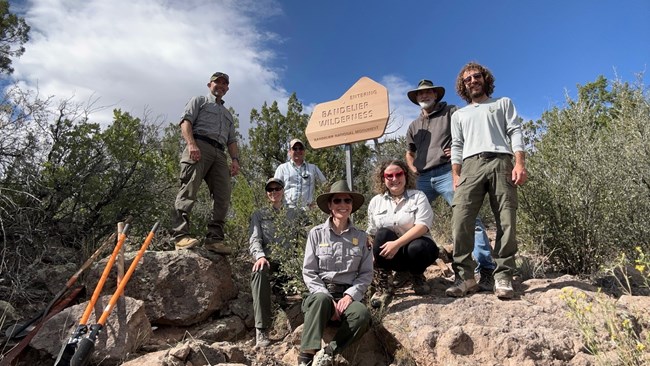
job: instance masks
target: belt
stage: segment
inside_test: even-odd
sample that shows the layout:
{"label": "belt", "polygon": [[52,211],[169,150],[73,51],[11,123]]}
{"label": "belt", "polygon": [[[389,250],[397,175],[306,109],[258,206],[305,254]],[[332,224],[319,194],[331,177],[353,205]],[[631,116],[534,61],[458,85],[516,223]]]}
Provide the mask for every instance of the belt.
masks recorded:
{"label": "belt", "polygon": [[341,294],[345,292],[350,286],[351,285],[344,284],[340,284],[325,282],[326,287],[331,294]]}
{"label": "belt", "polygon": [[476,157],[482,159],[488,160],[496,158],[502,156],[510,156],[510,154],[505,153],[487,152],[483,152],[469,157],[470,158]]}
{"label": "belt", "polygon": [[205,136],[195,134],[194,136],[193,134],[194,139],[200,140],[208,143],[214,147],[221,151],[224,151],[225,149],[223,145],[217,141]]}

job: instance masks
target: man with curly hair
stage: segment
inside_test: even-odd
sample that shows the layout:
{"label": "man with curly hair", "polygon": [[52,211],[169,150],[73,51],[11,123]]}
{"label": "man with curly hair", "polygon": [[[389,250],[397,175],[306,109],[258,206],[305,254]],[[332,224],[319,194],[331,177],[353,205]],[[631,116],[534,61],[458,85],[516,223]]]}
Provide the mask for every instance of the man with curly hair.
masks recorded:
{"label": "man with curly hair", "polygon": [[[409,100],[421,108],[421,113],[410,125],[407,131],[406,138],[408,147],[405,158],[410,171],[416,175],[416,188],[424,193],[430,203],[440,196],[451,206],[454,195],[454,189],[452,184],[451,163],[451,116],[459,108],[442,100],[446,92],[443,86],[435,86],[432,81],[424,79],[419,82],[417,87],[407,93]],[[480,274],[479,289],[483,291],[493,291],[494,281],[492,274],[495,268],[495,264],[492,260],[490,243],[484,226],[479,217],[475,219],[475,235],[473,256],[477,263],[475,272]],[[398,280],[395,285],[401,286],[402,281]]]}
{"label": "man with curly hair", "polygon": [[478,290],[473,271],[474,265],[471,255],[474,239],[474,221],[483,203],[485,194],[489,195],[491,207],[495,217],[497,232],[494,251],[496,266],[494,273],[496,296],[501,299],[510,299],[514,297],[512,279],[515,268],[515,256],[517,251],[516,232],[517,186],[523,185],[527,179],[524,148],[521,129],[521,120],[511,100],[507,97],[493,98],[494,77],[488,69],[478,63],[470,62],[461,69],[456,82],[456,92],[469,104],[453,113],[451,124],[452,141],[451,150],[452,175],[455,192],[453,203],[454,270],[456,274],[456,284],[445,291],[448,296],[461,297]]}

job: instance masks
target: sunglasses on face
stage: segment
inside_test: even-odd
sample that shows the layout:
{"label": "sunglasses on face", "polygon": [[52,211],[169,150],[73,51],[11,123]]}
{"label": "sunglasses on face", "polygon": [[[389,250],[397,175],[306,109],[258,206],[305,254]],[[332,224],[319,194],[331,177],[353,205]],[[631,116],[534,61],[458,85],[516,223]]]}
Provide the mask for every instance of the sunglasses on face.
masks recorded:
{"label": "sunglasses on face", "polygon": [[266,192],[270,192],[268,193],[275,191],[277,192],[282,191],[283,188],[278,186],[274,187],[268,187],[266,188]]}
{"label": "sunglasses on face", "polygon": [[393,174],[388,173],[384,173],[384,178],[387,179],[391,180],[399,178],[403,176],[404,175],[404,171],[400,171]]}
{"label": "sunglasses on face", "polygon": [[351,199],[353,198],[335,198],[330,202],[333,202],[335,204],[339,204],[343,201],[346,204],[351,204],[353,200]]}
{"label": "sunglasses on face", "polygon": [[296,151],[303,151],[306,149],[302,146],[295,146],[291,148],[293,149],[291,150]]}
{"label": "sunglasses on face", "polygon": [[470,83],[472,79],[474,79],[479,80],[483,78],[483,77],[482,73],[475,73],[463,79],[463,81],[465,84]]}

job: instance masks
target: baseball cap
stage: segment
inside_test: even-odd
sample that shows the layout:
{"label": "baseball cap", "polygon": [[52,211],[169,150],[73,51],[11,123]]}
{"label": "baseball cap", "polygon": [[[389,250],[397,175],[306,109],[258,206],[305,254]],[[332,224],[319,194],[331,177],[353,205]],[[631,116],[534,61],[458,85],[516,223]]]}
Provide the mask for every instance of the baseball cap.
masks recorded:
{"label": "baseball cap", "polygon": [[296,139],[292,139],[290,142],[289,148],[293,148],[294,145],[298,143],[299,143],[305,147],[305,145],[300,139],[294,138]]}
{"label": "baseball cap", "polygon": [[225,79],[228,84],[229,84],[229,76],[226,74],[222,72],[216,72],[211,76],[210,80],[211,82],[216,80],[221,77]]}

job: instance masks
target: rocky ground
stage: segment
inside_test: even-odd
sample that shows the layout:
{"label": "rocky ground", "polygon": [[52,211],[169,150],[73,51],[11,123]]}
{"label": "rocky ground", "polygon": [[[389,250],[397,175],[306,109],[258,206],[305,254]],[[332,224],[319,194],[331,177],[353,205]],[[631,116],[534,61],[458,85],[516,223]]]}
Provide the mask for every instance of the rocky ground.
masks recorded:
{"label": "rocky ground", "polygon": [[[295,365],[302,326],[299,297],[290,298],[284,309],[278,309],[270,347],[255,349],[251,299],[247,275],[251,265],[247,261],[210,254],[199,249],[195,251],[148,251],[126,289],[126,298],[118,303],[99,338],[91,362],[103,365]],[[566,293],[581,294],[587,298],[595,298],[600,293],[596,286],[571,276],[549,275],[545,278],[531,279],[519,276],[515,282],[516,298],[509,301],[498,300],[492,293],[480,293],[459,299],[445,297],[444,291],[454,281],[440,266],[431,265],[425,274],[433,293],[417,297],[408,285],[400,289],[388,307],[374,314],[372,330],[336,359],[338,365],[382,366],[389,365],[568,365],[581,366],[596,365],[598,360],[587,351],[578,326],[569,316]],[[17,365],[52,365],[57,354],[76,326],[90,296],[86,294],[81,303],[65,310],[49,319],[32,339],[18,361]],[[650,299],[646,296],[615,296],[617,309],[631,316],[639,334],[648,337]],[[2,364],[8,363],[7,354],[18,340],[9,340],[4,334],[8,325],[29,318],[46,304],[35,301],[31,306],[15,307],[5,302],[3,311]],[[76,269],[72,264],[53,264],[39,269],[39,275],[47,285],[37,289],[51,298]],[[84,279],[84,283],[95,284],[104,266],[100,261]],[[99,301],[89,322],[94,323],[108,302],[110,296],[104,296]],[[115,288],[115,273],[111,273],[103,294],[110,294]],[[324,339],[332,338],[334,328],[330,328]],[[133,256],[127,253],[127,267]]]}

